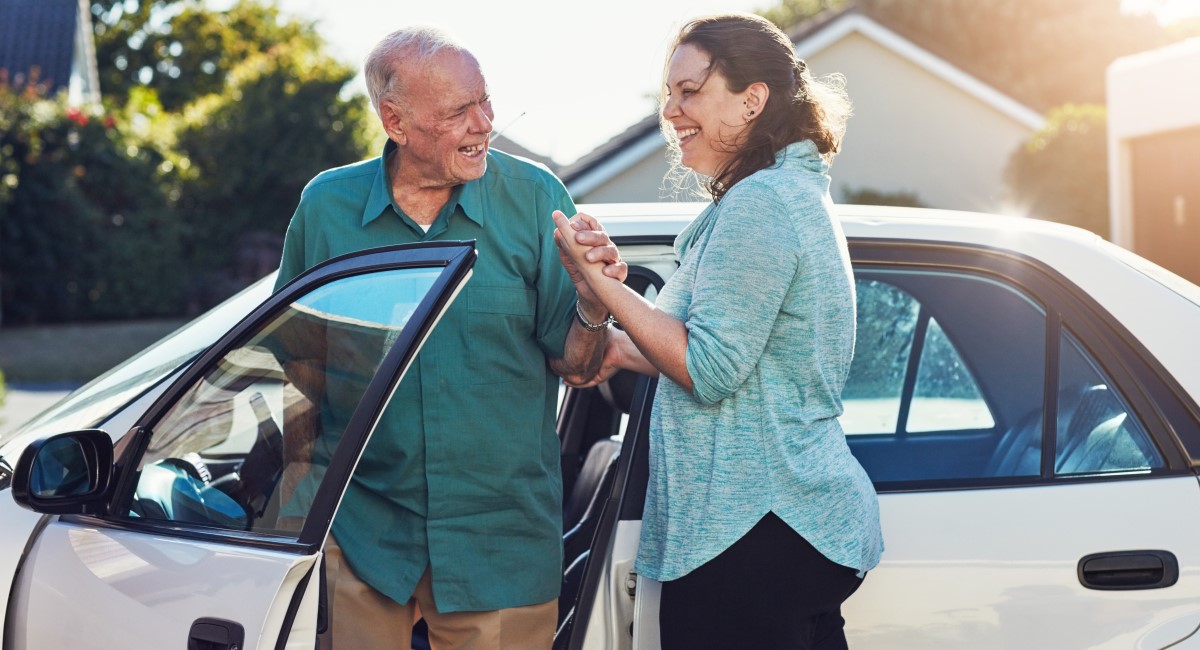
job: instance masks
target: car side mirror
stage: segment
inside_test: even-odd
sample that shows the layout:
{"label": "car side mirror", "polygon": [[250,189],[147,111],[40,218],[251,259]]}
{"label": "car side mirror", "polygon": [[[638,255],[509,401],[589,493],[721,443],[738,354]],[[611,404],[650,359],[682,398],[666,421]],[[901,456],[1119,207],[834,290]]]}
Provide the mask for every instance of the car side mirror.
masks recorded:
{"label": "car side mirror", "polygon": [[25,448],[13,472],[11,487],[14,499],[20,506],[44,514],[99,514],[103,509],[113,471],[113,448],[111,439],[103,430],[90,429],[56,435],[35,441]]}

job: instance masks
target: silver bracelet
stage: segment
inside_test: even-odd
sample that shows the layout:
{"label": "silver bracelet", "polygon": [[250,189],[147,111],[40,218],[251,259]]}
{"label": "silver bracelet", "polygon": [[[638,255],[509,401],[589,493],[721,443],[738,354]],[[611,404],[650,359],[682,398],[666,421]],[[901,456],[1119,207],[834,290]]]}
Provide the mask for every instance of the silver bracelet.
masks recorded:
{"label": "silver bracelet", "polygon": [[610,313],[606,319],[597,324],[590,323],[584,315],[577,300],[575,308],[578,320],[585,329],[590,332],[594,332],[602,330],[606,328],[610,325],[615,325],[617,322],[614,317]]}

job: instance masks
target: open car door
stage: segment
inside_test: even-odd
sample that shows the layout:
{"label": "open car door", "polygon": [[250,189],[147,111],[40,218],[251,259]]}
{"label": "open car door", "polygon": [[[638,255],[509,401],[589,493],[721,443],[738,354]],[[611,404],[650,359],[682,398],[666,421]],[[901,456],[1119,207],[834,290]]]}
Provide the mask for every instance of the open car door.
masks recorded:
{"label": "open car door", "polygon": [[18,571],[5,632],[4,648],[313,648],[323,617],[320,562],[323,544],[349,478],[395,388],[433,326],[468,279],[476,254],[472,242],[436,242],[375,249],[337,258],[306,272],[257,308],[189,367],[114,446],[101,431],[78,431],[40,440],[26,449],[14,473],[13,493],[18,502],[45,515]]}

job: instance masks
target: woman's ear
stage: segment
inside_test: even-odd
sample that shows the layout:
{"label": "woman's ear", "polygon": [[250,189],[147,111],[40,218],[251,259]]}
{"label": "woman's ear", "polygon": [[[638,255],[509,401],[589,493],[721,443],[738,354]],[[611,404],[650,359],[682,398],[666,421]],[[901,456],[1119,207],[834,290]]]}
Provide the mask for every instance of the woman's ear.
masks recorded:
{"label": "woman's ear", "polygon": [[744,92],[745,94],[746,115],[747,119],[753,119],[760,115],[769,97],[770,89],[764,82],[756,82],[749,85]]}

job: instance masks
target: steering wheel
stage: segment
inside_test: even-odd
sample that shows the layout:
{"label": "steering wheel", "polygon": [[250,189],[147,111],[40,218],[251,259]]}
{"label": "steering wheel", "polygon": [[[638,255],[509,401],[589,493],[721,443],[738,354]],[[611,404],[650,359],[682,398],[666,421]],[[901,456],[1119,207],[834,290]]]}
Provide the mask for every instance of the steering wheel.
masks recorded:
{"label": "steering wheel", "polygon": [[142,468],[131,506],[132,514],[149,519],[195,523],[242,530],[247,529],[248,519],[245,508],[220,490],[208,489],[212,474],[197,454],[189,454],[183,458],[167,458]]}

